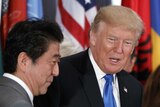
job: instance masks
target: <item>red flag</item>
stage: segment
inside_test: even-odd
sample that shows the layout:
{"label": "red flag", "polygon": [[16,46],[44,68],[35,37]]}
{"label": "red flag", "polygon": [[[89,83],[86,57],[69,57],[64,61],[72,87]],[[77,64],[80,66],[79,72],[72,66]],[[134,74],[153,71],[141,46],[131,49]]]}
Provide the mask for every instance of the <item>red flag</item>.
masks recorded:
{"label": "red flag", "polygon": [[150,0],[122,0],[122,5],[128,7],[132,8],[134,11],[138,13],[144,22],[145,26],[145,30],[143,35],[141,37],[139,41],[139,44],[137,48],[136,49],[137,58],[137,62],[134,68],[135,73],[136,71],[137,77],[142,83],[145,83],[146,80],[151,71],[152,67],[151,69],[151,35],[150,37],[151,32],[150,17]]}
{"label": "red flag", "polygon": [[3,12],[2,21],[2,38],[3,46],[4,48],[4,44],[6,40],[7,35],[9,30],[13,25],[19,21],[25,20],[27,16],[26,11],[26,0],[4,0],[3,3],[3,9],[2,7],[4,14]]}

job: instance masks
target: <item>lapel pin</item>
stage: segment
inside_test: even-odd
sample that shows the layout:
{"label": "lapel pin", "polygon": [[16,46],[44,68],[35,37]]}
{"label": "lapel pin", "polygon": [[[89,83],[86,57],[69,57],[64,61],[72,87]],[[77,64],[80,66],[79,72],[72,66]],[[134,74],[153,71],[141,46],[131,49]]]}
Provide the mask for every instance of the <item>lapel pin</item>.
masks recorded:
{"label": "lapel pin", "polygon": [[126,87],[124,87],[124,90],[127,94],[128,92],[128,91]]}

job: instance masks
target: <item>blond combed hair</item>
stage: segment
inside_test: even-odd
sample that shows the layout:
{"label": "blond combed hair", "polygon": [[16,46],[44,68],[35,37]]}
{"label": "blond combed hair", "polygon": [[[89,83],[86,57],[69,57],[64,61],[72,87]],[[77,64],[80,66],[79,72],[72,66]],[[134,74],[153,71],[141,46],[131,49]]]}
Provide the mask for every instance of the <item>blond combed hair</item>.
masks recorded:
{"label": "blond combed hair", "polygon": [[139,36],[143,33],[144,27],[143,21],[142,20],[138,15],[138,14],[131,9],[123,6],[115,6],[111,5],[109,6],[101,7],[98,12],[91,26],[91,30],[96,31],[98,27],[99,22],[102,21],[103,21],[108,25],[118,27],[116,26],[124,28],[131,31],[138,33],[138,37]]}

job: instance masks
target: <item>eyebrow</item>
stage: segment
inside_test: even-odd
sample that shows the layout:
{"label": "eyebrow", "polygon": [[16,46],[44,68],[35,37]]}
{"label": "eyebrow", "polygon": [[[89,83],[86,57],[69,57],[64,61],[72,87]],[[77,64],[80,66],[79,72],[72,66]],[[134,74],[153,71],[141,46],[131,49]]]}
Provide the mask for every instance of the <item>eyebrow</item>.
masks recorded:
{"label": "eyebrow", "polygon": [[56,54],[52,57],[61,58],[61,55],[60,54]]}
{"label": "eyebrow", "polygon": [[118,38],[118,37],[112,34],[109,34],[108,37]]}
{"label": "eyebrow", "polygon": [[[107,37],[111,37],[119,39],[118,37],[112,34],[111,34]],[[131,41],[135,42],[135,40],[133,40],[130,38],[124,40]]]}
{"label": "eyebrow", "polygon": [[52,57],[55,58],[59,63],[61,56],[60,54],[56,54]]}

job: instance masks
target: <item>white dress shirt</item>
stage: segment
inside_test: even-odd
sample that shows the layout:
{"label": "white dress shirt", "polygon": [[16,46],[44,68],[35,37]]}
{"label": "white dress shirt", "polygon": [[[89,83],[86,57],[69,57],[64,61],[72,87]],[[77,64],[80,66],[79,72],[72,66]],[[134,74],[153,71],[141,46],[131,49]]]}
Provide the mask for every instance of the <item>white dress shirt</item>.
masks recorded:
{"label": "white dress shirt", "polygon": [[19,78],[13,75],[8,73],[4,73],[3,76],[11,79],[15,81],[22,86],[27,93],[32,103],[33,106],[33,95],[28,86]]}
{"label": "white dress shirt", "polygon": [[[91,52],[89,48],[89,52],[88,50],[89,54],[89,57],[93,66],[96,76],[98,83],[102,98],[103,98],[103,93],[105,82],[104,76],[107,74],[103,72],[99,67],[95,61]],[[112,84],[113,88],[113,93],[116,103],[117,107],[121,107],[120,104],[120,97],[119,90],[118,79],[116,75],[117,74],[113,74],[113,80]]]}

